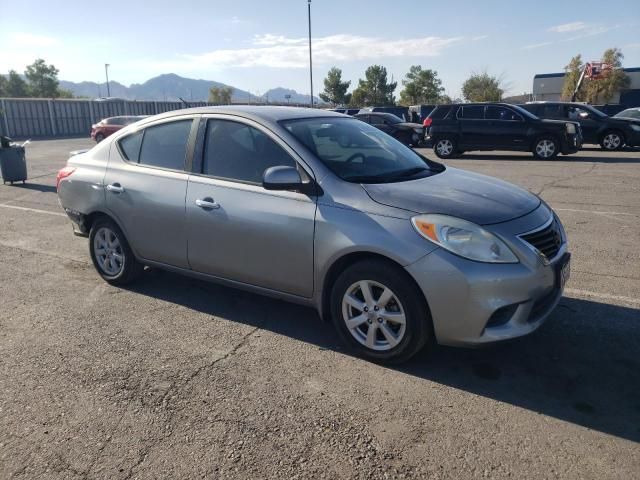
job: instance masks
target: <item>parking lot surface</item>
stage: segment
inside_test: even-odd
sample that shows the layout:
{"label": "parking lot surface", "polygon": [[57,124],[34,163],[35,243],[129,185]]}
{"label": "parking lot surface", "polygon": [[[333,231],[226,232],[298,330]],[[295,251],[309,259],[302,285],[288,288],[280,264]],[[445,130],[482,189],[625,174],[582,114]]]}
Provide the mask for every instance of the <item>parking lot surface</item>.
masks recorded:
{"label": "parking lot surface", "polygon": [[595,148],[552,161],[534,161],[531,155],[497,152],[471,153],[446,164],[503,178],[541,195],[557,211],[567,229],[572,253],[572,275],[566,294],[546,324],[533,335],[510,343],[477,350],[439,348],[397,368],[381,367],[346,354],[332,328],[309,309],[156,270],[147,271],[140,282],[126,289],[111,287],[99,278],[89,260],[87,240],[73,236],[69,222],[56,201],[55,174],[65,163],[68,151],[92,145],[88,139],[37,141],[27,146],[30,178],[26,185],[0,186],[0,478],[365,478],[638,478],[640,468],[640,151],[605,153]]}

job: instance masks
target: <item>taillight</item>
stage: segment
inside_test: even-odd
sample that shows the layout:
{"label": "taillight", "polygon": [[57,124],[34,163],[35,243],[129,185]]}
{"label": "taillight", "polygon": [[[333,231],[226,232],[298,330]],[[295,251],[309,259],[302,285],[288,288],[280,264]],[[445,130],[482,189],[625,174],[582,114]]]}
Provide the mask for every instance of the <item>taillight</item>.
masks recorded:
{"label": "taillight", "polygon": [[429,127],[432,123],[432,118],[429,117],[424,120],[423,125],[425,127]]}
{"label": "taillight", "polygon": [[56,190],[58,190],[60,182],[65,178],[69,177],[72,173],[73,174],[76,169],[75,167],[66,166],[57,173],[56,178]]}

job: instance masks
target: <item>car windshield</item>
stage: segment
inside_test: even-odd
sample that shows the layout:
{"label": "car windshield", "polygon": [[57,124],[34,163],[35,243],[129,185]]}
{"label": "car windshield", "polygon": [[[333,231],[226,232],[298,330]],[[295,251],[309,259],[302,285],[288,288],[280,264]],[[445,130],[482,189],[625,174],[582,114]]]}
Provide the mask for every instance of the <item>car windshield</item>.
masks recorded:
{"label": "car windshield", "polygon": [[627,109],[620,112],[615,115],[614,116],[618,118],[627,118],[640,119],[640,109]]}
{"label": "car windshield", "polygon": [[597,117],[606,117],[608,116],[599,110],[589,105],[584,104],[580,104],[578,108],[585,110]]}
{"label": "car windshield", "polygon": [[355,119],[341,118],[309,118],[311,119],[289,120],[281,122],[288,131],[302,143],[338,176],[346,181],[357,183],[386,183],[409,180],[425,177],[441,171],[444,167],[434,162],[430,162],[387,134],[368,124]]}

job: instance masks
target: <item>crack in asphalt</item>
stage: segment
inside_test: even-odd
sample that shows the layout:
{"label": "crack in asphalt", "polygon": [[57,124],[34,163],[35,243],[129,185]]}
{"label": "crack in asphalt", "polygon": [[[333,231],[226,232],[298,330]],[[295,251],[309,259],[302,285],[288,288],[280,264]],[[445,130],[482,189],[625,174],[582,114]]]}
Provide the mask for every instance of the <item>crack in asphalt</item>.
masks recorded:
{"label": "crack in asphalt", "polygon": [[568,181],[573,180],[582,176],[590,174],[594,170],[598,163],[593,162],[588,170],[568,177],[564,177],[545,184],[541,188],[537,193],[535,194],[539,196],[548,188],[554,186],[554,185],[564,181]]}

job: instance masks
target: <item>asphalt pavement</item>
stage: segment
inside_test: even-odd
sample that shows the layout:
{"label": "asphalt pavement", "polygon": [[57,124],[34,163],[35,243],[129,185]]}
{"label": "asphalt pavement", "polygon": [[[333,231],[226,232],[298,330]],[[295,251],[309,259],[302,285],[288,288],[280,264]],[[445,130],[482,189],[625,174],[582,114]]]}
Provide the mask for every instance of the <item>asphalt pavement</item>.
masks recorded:
{"label": "asphalt pavement", "polygon": [[26,185],[0,185],[0,478],[170,478],[328,478],[519,478],[632,479],[640,474],[640,151],[605,153],[595,147],[552,161],[536,161],[528,154],[501,152],[470,153],[446,164],[506,179],[541,195],[558,213],[567,229],[572,253],[572,275],[564,298],[545,325],[533,335],[510,343],[474,350],[439,347],[398,368],[382,367],[349,355],[341,346],[335,332],[310,309],[156,270],[147,271],[140,282],[126,289],[109,286],[98,277],[90,262],[86,239],[75,237],[55,195],[55,172],[65,164],[68,151],[92,145],[89,139],[35,141],[26,147],[30,178]]}

